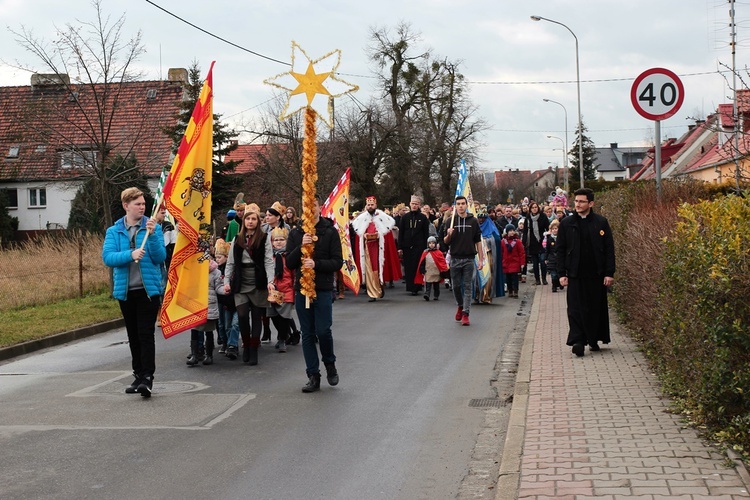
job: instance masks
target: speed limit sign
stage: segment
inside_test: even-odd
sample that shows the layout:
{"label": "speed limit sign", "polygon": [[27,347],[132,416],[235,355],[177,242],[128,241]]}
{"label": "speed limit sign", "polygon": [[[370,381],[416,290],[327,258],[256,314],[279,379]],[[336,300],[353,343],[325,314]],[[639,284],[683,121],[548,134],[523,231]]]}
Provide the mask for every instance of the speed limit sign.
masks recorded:
{"label": "speed limit sign", "polygon": [[684,99],[684,87],[678,76],[671,71],[663,68],[652,68],[641,73],[635,80],[631,89],[631,101],[635,109],[641,116],[654,121],[663,120],[672,116],[680,109]]}

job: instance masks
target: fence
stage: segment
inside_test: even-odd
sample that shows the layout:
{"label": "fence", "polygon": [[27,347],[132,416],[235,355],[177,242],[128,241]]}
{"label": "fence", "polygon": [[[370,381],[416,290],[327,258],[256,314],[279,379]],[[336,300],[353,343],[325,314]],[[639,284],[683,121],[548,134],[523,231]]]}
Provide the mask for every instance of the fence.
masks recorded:
{"label": "fence", "polygon": [[82,296],[107,290],[109,286],[109,269],[102,263],[101,254],[103,239],[102,235],[82,234],[59,234],[38,238],[11,249],[0,250],[0,311],[38,305]]}

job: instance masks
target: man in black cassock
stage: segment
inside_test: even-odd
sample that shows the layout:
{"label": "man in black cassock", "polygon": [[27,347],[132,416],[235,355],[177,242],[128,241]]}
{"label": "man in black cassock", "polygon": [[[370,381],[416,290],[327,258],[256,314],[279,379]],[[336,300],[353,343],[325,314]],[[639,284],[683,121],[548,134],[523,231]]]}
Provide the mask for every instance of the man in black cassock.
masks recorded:
{"label": "man in black cassock", "polygon": [[421,211],[421,198],[413,194],[410,201],[410,211],[401,217],[398,224],[398,244],[399,254],[402,258],[407,291],[410,291],[413,296],[419,295],[423,286],[414,283],[415,276],[422,253],[427,247],[427,240],[429,236],[429,220]]}
{"label": "man in black cassock", "polygon": [[615,257],[613,236],[607,218],[593,212],[594,194],[591,189],[583,188],[575,191],[575,213],[562,219],[556,241],[557,263],[561,286],[567,287],[567,312],[569,324],[568,346],[572,346],[572,352],[580,357],[584,356],[585,344],[589,345],[591,351],[600,351],[599,341],[606,344],[610,342],[607,296],[607,288],[614,283]]}

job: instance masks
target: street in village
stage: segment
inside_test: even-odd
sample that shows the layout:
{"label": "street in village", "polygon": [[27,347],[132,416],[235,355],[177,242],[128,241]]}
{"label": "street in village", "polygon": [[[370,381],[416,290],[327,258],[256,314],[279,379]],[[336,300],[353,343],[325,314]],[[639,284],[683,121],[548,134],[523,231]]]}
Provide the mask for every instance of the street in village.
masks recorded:
{"label": "street in village", "polygon": [[122,392],[130,382],[130,356],[123,328],[0,363],[0,499],[46,499],[214,498],[219,499],[372,498],[397,499],[469,497],[495,486],[510,405],[504,404],[513,391],[514,373],[530,306],[524,299],[495,298],[494,304],[473,306],[470,327],[463,327],[453,319],[454,301],[446,288],[437,303],[408,295],[400,284],[377,303],[368,303],[366,293],[334,303],[334,339],[341,381],[336,388],[323,383],[321,392],[305,395],[300,390],[306,381],[301,346],[291,346],[286,354],[274,352],[273,344],[262,346],[259,366],[251,367],[216,354],[214,366],[185,366],[190,337],[184,333],[165,341],[157,331],[157,367],[154,396],[149,400]]}

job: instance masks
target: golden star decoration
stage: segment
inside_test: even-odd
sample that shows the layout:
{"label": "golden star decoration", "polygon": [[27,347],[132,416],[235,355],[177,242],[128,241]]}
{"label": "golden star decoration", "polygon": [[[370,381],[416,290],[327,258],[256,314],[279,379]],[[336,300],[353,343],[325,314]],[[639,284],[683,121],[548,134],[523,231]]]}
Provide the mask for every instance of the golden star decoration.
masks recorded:
{"label": "golden star decoration", "polygon": [[[283,121],[306,107],[312,108],[329,127],[333,129],[333,118],[332,99],[339,97],[351,92],[358,90],[358,86],[349,83],[336,76],[336,71],[340,63],[341,51],[336,49],[313,61],[296,42],[292,42],[291,70],[268,79],[264,80],[264,83],[283,90],[289,93],[288,99],[280,116]],[[299,70],[305,62],[307,66],[304,72]],[[303,57],[297,58],[297,52],[301,53]]]}

